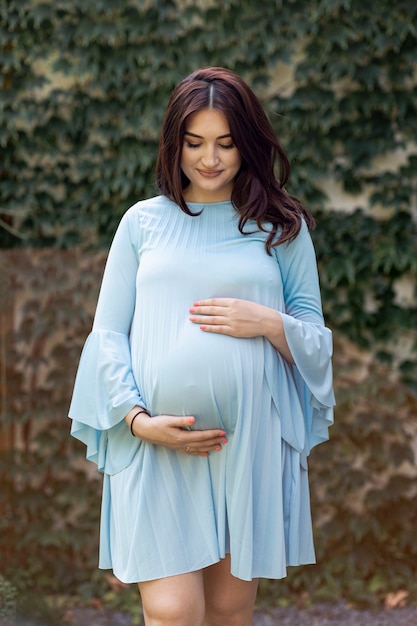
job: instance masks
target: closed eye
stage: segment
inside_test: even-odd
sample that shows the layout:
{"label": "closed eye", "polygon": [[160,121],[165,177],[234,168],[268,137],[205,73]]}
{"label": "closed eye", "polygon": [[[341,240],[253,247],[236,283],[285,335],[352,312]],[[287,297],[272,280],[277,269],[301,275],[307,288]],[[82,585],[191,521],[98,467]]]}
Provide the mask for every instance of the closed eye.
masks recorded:
{"label": "closed eye", "polygon": [[[189,148],[199,148],[201,145],[201,143],[194,143],[187,141],[185,141],[185,145]],[[232,142],[232,144],[219,144],[219,147],[223,149],[227,150],[235,148],[235,146]]]}
{"label": "closed eye", "polygon": [[186,146],[189,148],[197,148],[201,146],[201,143],[192,143],[188,141],[185,141]]}

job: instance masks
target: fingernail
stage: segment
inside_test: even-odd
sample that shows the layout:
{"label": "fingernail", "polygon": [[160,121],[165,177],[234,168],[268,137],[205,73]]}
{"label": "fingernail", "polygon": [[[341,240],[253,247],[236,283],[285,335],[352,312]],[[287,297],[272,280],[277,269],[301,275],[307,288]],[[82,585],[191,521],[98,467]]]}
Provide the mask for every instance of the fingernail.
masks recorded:
{"label": "fingernail", "polygon": [[206,330],[206,326],[200,326],[201,331],[202,330]]}
{"label": "fingernail", "polygon": [[194,417],[190,417],[188,420],[189,425],[190,424],[194,424],[195,420],[195,418]]}
{"label": "fingernail", "polygon": [[220,434],[220,436],[226,436],[226,431],[221,431]]}
{"label": "fingernail", "polygon": [[221,440],[221,443],[224,444],[228,442],[229,441],[225,438]]}
{"label": "fingernail", "polygon": [[195,307],[199,306],[199,302],[194,302],[194,305],[193,306]]}
{"label": "fingernail", "polygon": [[194,308],[190,308],[189,311],[191,313],[195,313],[195,309]]}
{"label": "fingernail", "polygon": [[219,445],[218,447],[217,445],[215,449],[218,450],[222,450],[222,446]]}

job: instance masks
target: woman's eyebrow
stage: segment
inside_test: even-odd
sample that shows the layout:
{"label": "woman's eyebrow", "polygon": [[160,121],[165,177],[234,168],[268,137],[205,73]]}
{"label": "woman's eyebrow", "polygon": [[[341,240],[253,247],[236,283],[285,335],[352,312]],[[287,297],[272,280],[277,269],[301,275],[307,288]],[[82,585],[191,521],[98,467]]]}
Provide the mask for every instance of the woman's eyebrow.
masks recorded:
{"label": "woman's eyebrow", "polygon": [[[204,137],[188,131],[184,131],[186,132],[183,134],[190,136],[201,139],[204,139]],[[231,134],[229,132],[228,134],[222,135],[216,138],[217,139],[231,138]]]}

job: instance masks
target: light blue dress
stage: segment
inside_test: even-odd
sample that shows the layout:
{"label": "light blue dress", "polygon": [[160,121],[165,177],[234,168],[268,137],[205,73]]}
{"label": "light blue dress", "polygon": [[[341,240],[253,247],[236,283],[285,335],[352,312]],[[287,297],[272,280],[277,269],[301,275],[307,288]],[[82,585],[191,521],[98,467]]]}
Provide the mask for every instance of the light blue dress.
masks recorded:
{"label": "light blue dress", "polygon": [[[232,575],[247,581],[255,577],[283,578],[287,566],[315,562],[308,487],[307,457],[312,447],[328,438],[328,427],[332,424],[334,403],[331,363],[332,346],[331,333],[323,323],[315,254],[305,223],[293,243],[280,245],[270,257],[264,249],[265,233],[255,232],[245,236],[238,231],[238,217],[230,202],[189,205],[192,211],[204,210],[198,217],[189,217],[164,195],[138,202],[123,216],[109,253],[92,330],[81,356],[70,411],[73,435],[87,445],[87,456],[104,473],[99,568],[111,568],[122,582],[139,582],[197,570],[216,563],[230,551]],[[189,320],[189,309],[195,301],[212,297],[235,297],[257,302],[281,311],[286,335],[296,366],[289,365],[265,338],[244,339],[204,332]],[[133,438],[123,418],[136,404],[145,406],[153,417],[159,414],[194,415],[196,429],[222,427],[227,433],[228,443],[207,457],[191,456]]]}

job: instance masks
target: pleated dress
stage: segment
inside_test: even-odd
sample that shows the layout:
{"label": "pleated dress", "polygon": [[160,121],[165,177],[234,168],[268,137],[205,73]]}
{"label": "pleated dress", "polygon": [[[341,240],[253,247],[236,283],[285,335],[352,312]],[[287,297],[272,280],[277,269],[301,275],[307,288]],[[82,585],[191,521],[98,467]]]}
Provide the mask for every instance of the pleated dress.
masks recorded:
{"label": "pleated dress", "polygon": [[[99,568],[111,568],[118,579],[129,584],[198,570],[217,562],[230,552],[232,575],[247,581],[255,577],[284,578],[287,566],[315,562],[306,460],[312,447],[328,438],[328,429],[333,419],[332,334],[323,321],[315,253],[305,222],[297,238],[274,249],[271,256],[265,252],[265,234],[252,225],[247,236],[238,231],[238,216],[231,202],[188,204],[197,217],[188,216],[166,197],[160,196],[136,203],[123,215],[109,252],[92,330],[81,354],[70,410],[72,435],[87,445],[87,456],[104,474],[101,519]],[[240,338],[205,332],[189,320],[189,310],[196,301],[213,297],[242,298],[281,311],[287,341],[296,364],[290,366],[264,337]],[[194,415],[193,429],[223,428],[229,442],[207,457],[192,456],[134,438],[123,418],[136,405],[144,406],[151,415]]]}

